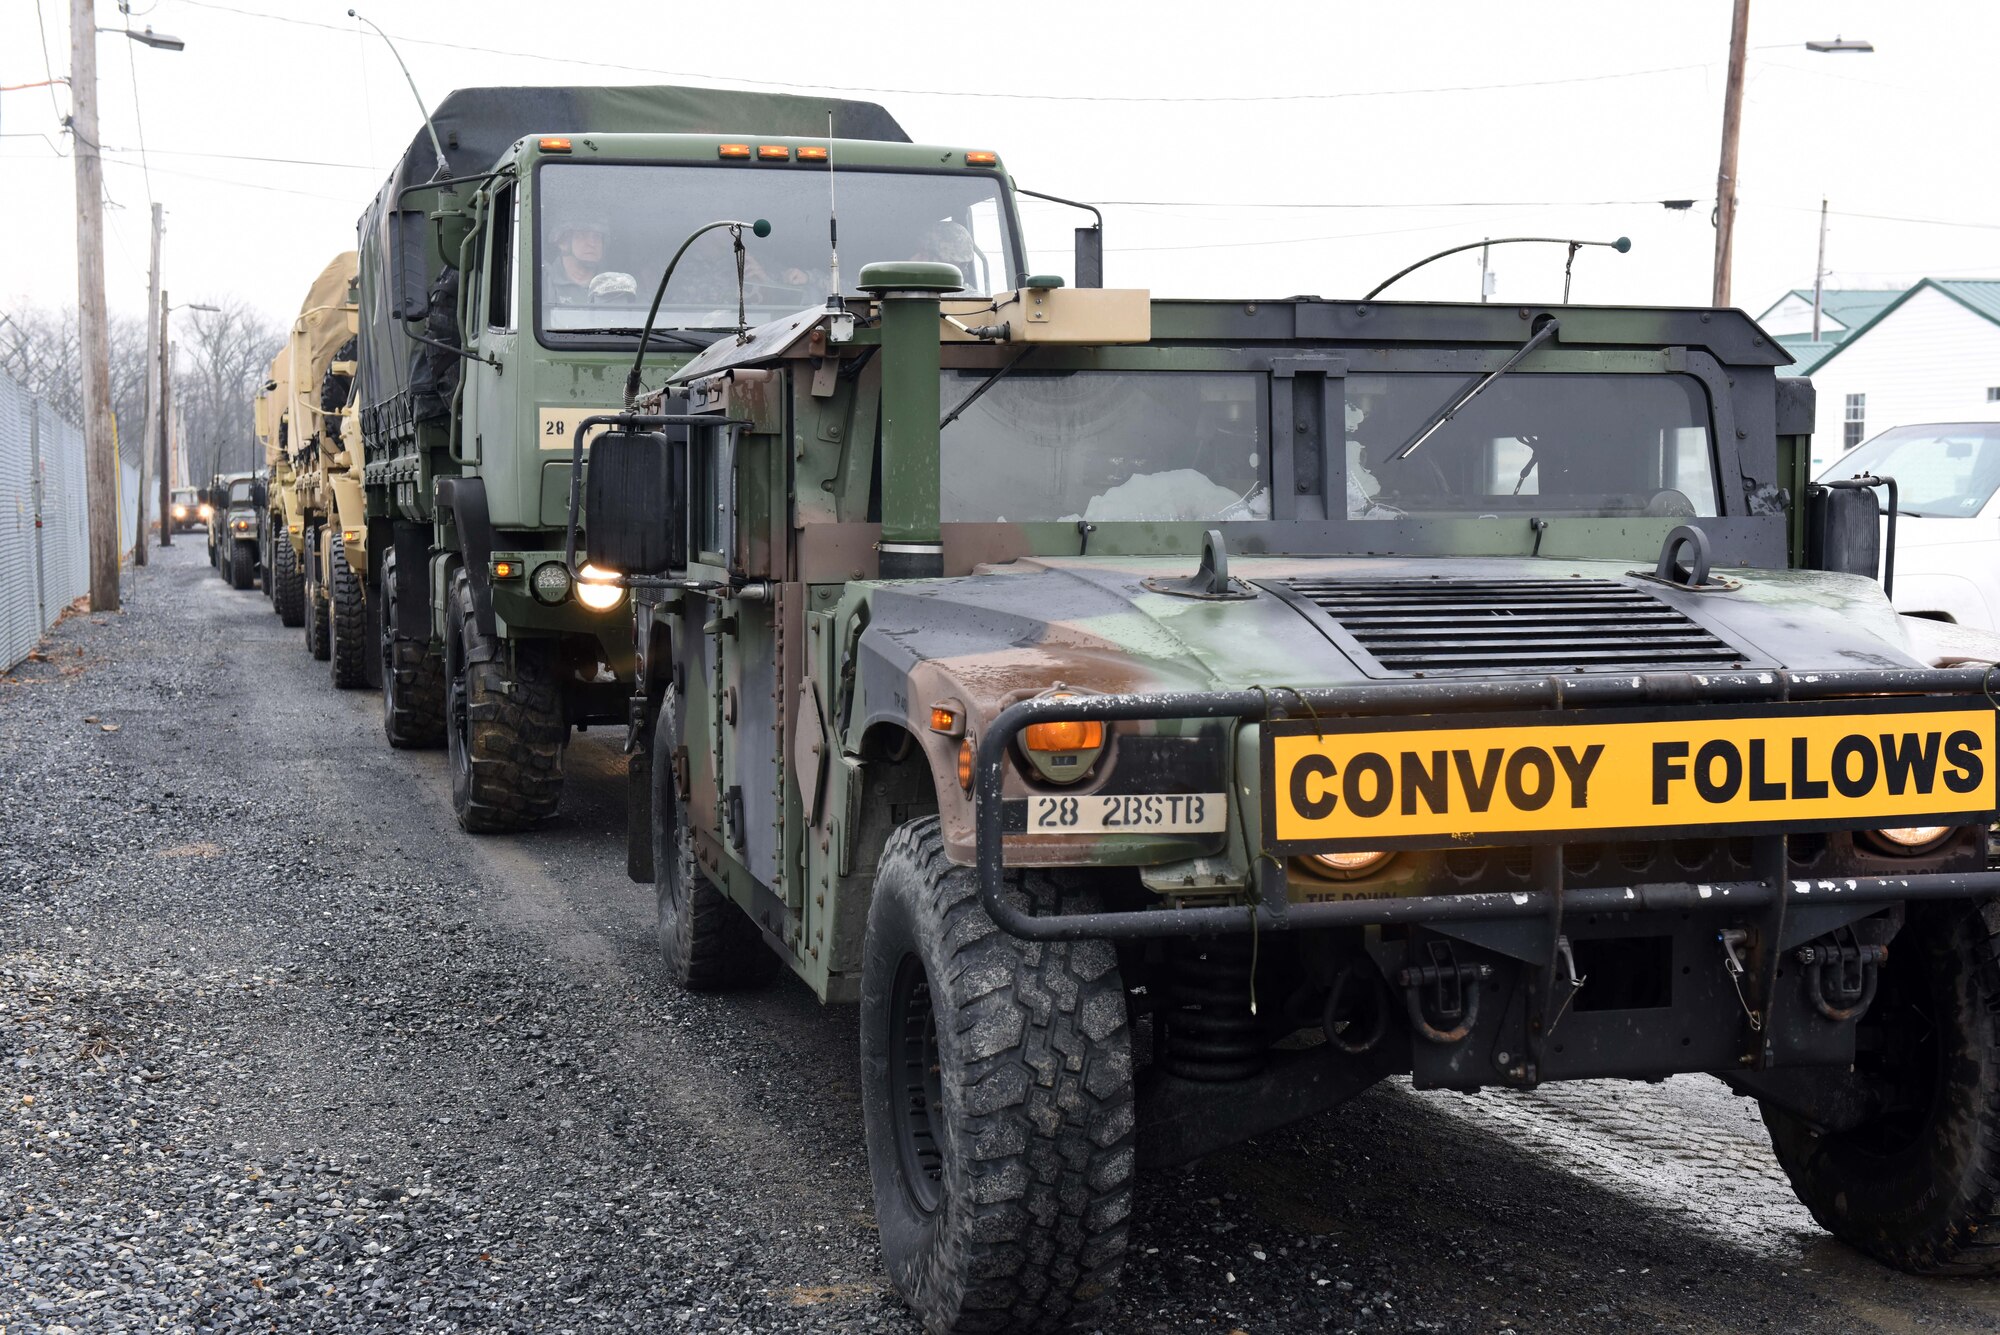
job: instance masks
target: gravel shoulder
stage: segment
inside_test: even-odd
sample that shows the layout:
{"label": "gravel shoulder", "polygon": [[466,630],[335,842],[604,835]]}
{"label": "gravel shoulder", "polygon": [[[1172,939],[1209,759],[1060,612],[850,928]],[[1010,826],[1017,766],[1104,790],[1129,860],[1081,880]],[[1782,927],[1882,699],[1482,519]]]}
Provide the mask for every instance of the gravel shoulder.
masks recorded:
{"label": "gravel shoulder", "polygon": [[[600,731],[576,738],[562,816],[536,835],[470,839],[452,824],[442,755],[388,750],[372,692],[337,692],[259,594],[231,592],[185,539],[142,571],[128,612],[66,620],[35,660],[0,678],[0,1254],[0,1335],[24,1331],[916,1331],[880,1275],[861,1143],[852,1012],[821,1007],[790,979],[750,996],[693,998],[667,989],[653,964],[650,892],[623,877],[623,755]],[[1705,1079],[1459,1097],[1385,1086],[1330,1115],[1142,1184],[1117,1331],[1907,1331],[2000,1329],[2000,1283],[1913,1280],[1884,1271],[1818,1233],[1772,1163],[1754,1108]]]}

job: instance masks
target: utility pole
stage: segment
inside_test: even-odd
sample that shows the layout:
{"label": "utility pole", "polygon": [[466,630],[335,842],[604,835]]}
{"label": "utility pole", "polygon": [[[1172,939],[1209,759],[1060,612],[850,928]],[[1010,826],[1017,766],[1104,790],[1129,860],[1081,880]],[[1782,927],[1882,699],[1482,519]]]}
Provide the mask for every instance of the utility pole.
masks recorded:
{"label": "utility pole", "polygon": [[[161,299],[160,276],[160,258],[163,206],[155,201],[151,208],[151,232],[145,375],[145,416],[139,451],[140,469],[138,522],[134,546],[134,566],[147,564],[146,526],[144,521],[149,454],[158,430],[160,405],[156,373],[158,348],[157,335]],[[166,543],[167,518],[165,477],[163,471],[160,477],[162,545]]]}
{"label": "utility pole", "polygon": [[1730,305],[1733,234],[1736,206],[1739,135],[1749,19],[1749,0],[1734,0],[1720,161],[1717,185],[1716,244],[1713,275],[1712,306],[1723,307]]}
{"label": "utility pole", "polygon": [[1823,282],[1825,274],[1825,255],[1828,209],[1828,201],[1823,196],[1820,222],[1818,252],[1815,271],[1812,333],[1812,343],[1817,344],[1821,339]]}
{"label": "utility pole", "polygon": [[109,365],[103,244],[103,179],[96,100],[96,25],[93,0],[71,0],[71,119],[78,228],[78,317],[86,459],[86,490],[89,533],[89,607],[94,613],[119,609],[119,535],[115,493],[117,464],[109,398]]}
{"label": "utility pole", "polygon": [[163,548],[170,546],[172,533],[171,505],[172,471],[170,465],[167,408],[168,351],[167,330],[168,305],[166,292],[162,289],[159,293],[157,323],[157,354],[151,358],[151,373],[159,388],[160,409],[157,417],[158,467],[158,499],[160,519],[159,545]]}

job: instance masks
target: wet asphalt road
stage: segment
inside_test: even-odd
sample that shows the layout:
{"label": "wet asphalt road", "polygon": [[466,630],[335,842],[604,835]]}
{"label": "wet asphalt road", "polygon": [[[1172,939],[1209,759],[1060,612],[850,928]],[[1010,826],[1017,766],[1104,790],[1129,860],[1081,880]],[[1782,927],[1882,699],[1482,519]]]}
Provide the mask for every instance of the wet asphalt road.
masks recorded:
{"label": "wet asphalt road", "polygon": [[[0,1331],[228,1330],[915,1331],[879,1273],[860,1132],[852,1012],[823,1008],[789,979],[754,995],[696,999],[667,989],[652,962],[651,893],[623,876],[623,760],[613,736],[578,737],[561,819],[534,836],[470,839],[452,824],[442,754],[388,751],[372,692],[338,693],[259,594],[228,591],[186,539],[141,573],[127,613],[67,620],[36,660],[0,679],[0,1255]],[[1919,1281],[1887,1272],[1818,1233],[1772,1163],[1754,1108],[1703,1079],[1461,1097],[1383,1086],[1335,1113],[1141,1185],[1117,1331],[1907,1331],[2000,1329],[2000,1281]]]}

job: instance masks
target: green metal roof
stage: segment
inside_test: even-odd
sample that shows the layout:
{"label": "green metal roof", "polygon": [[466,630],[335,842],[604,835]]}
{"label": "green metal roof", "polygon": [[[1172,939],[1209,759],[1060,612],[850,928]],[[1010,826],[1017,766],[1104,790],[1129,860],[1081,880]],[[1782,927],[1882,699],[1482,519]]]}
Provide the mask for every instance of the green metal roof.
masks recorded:
{"label": "green metal roof", "polygon": [[[1827,351],[1810,364],[1812,369],[1821,368],[1847,346],[1852,345],[1861,335],[1881,322],[1920,291],[1928,289],[1937,291],[1996,325],[2000,325],[2000,280],[1958,280],[1926,278],[1894,297],[1863,324],[1850,330]],[[1793,367],[1781,368],[1781,374],[1801,375],[1807,368],[1796,363]]]}
{"label": "green metal roof", "polygon": [[1777,368],[1780,376],[1800,376],[1810,374],[1813,368],[1838,346],[1846,331],[1822,330],[1822,341],[1815,342],[1809,333],[1801,334],[1777,335],[1774,340],[1795,359],[1792,365]]}
{"label": "green metal roof", "polygon": [[[1841,336],[1874,318],[1884,308],[1902,296],[1905,289],[1828,289],[1821,292],[1821,311],[1844,328],[1840,330],[1822,330],[1823,334],[1832,333],[1832,341],[1839,342]],[[1813,299],[1812,289],[1793,289],[1786,295],[1799,298],[1810,306]],[[1760,321],[1780,303],[1775,302],[1759,317]]]}

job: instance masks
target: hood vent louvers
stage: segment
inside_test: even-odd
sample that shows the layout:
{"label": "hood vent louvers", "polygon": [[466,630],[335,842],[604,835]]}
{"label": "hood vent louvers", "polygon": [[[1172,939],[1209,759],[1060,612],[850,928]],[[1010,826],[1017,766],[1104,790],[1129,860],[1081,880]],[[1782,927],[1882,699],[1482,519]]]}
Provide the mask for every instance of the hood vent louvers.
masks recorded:
{"label": "hood vent louvers", "polygon": [[1295,604],[1311,604],[1333,623],[1331,639],[1390,675],[1417,674],[1729,669],[1748,665],[1751,658],[1648,591],[1607,579],[1416,579],[1370,580],[1301,578],[1281,582]]}

